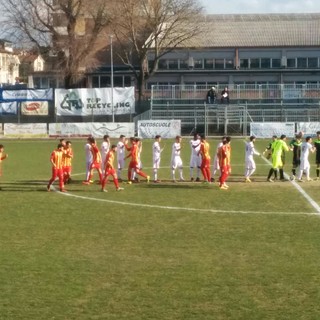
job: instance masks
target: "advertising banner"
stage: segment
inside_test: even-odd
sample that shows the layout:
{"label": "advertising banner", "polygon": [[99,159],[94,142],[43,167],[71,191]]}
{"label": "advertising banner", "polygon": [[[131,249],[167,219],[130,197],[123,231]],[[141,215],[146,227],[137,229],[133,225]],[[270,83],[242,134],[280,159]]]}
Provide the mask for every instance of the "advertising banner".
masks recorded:
{"label": "advertising banner", "polygon": [[48,101],[35,101],[31,102],[22,102],[21,105],[21,114],[26,115],[33,115],[47,116],[49,112],[48,103]]}
{"label": "advertising banner", "polygon": [[47,136],[47,124],[43,123],[35,123],[21,124],[5,123],[4,126],[4,135],[6,136],[21,137],[43,137]]}
{"label": "advertising banner", "polygon": [[293,122],[288,123],[276,122],[265,123],[267,122],[263,123],[250,123],[250,135],[253,135],[259,138],[269,138],[273,136],[274,135],[280,136],[284,134],[288,137],[293,137],[295,133],[295,123]]}
{"label": "advertising banner", "polygon": [[[128,87],[126,88],[113,88],[113,98],[111,88],[78,89],[55,89],[55,100],[56,114],[59,116],[78,116],[105,115],[117,115],[135,113],[135,102],[134,87]],[[113,109],[112,106],[112,99],[113,101]]]}
{"label": "advertising banner", "polygon": [[44,101],[53,100],[53,89],[26,89],[22,90],[3,90],[2,95],[3,100],[6,101]]}
{"label": "advertising banner", "polygon": [[320,122],[300,122],[298,123],[297,124],[297,132],[298,132],[302,131],[304,134],[304,136],[315,136],[317,131],[320,131]]}
{"label": "advertising banner", "polygon": [[17,113],[17,102],[3,102],[5,103],[0,103],[0,114],[6,115],[7,114],[12,114],[16,115]]}
{"label": "advertising banner", "polygon": [[88,137],[90,134],[96,138],[101,138],[107,134],[112,138],[119,138],[120,135],[124,135],[127,137],[134,136],[134,123],[100,123],[98,122],[94,123],[49,123],[49,137]]}
{"label": "advertising banner", "polygon": [[138,136],[142,138],[153,138],[157,135],[161,135],[162,138],[175,138],[176,136],[181,134],[181,120],[140,120],[142,121],[138,121]]}

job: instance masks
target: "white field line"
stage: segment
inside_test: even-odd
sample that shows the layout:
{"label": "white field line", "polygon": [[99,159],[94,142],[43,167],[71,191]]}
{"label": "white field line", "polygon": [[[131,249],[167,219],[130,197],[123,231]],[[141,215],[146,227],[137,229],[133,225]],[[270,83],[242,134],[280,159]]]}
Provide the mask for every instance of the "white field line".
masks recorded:
{"label": "white field line", "polygon": [[[289,175],[288,177],[287,173],[284,173],[285,178],[289,180],[291,183],[298,191],[307,201],[316,211],[319,216],[320,214],[320,207],[305,191],[297,182],[293,180],[291,182]],[[270,166],[272,165],[270,161],[263,156],[260,157]]]}
{"label": "white field line", "polygon": [[249,214],[254,215],[258,214],[267,215],[303,215],[312,216],[320,214],[317,212],[305,213],[307,212],[278,212],[258,211],[260,212],[254,211],[247,211],[225,210],[204,209],[198,208],[190,208],[170,206],[166,206],[146,204],[128,202],[124,201],[120,201],[105,199],[101,199],[90,197],[76,195],[68,192],[67,193],[63,192],[57,191],[53,185],[52,190],[59,193],[64,196],[71,197],[78,199],[93,201],[101,202],[120,205],[127,206],[144,208],[148,208],[169,210],[182,211],[197,212],[217,214],[221,213],[226,214]]}

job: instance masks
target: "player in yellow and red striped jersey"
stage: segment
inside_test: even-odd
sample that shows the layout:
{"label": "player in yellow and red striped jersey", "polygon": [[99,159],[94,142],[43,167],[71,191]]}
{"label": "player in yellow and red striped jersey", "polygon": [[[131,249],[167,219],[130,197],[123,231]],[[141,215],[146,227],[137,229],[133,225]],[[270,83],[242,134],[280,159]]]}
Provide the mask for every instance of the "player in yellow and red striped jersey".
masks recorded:
{"label": "player in yellow and red striped jersey", "polygon": [[88,185],[92,179],[93,173],[93,169],[96,169],[98,173],[100,182],[101,185],[102,183],[102,178],[103,180],[101,166],[102,159],[101,154],[94,138],[93,137],[89,137],[88,140],[91,146],[92,160],[90,167],[88,180],[84,181],[83,184],[87,184]]}
{"label": "player in yellow and red striped jersey", "polygon": [[108,176],[110,175],[113,177],[113,181],[115,185],[117,191],[120,191],[124,189],[122,188],[120,188],[119,185],[118,178],[116,172],[116,170],[114,168],[114,163],[115,155],[117,151],[117,147],[116,145],[112,145],[111,148],[107,154],[106,157],[104,164],[104,177],[102,181],[102,186],[101,191],[103,192],[107,192],[107,190],[105,188]]}
{"label": "player in yellow and red striped jersey", "polygon": [[210,183],[211,181],[211,177],[210,164],[211,158],[209,153],[210,147],[209,143],[206,140],[205,136],[203,135],[201,135],[201,139],[200,150],[198,154],[201,155],[202,162],[201,163],[201,171],[204,177],[204,179],[205,181]]}
{"label": "player in yellow and red striped jersey", "polygon": [[63,167],[64,179],[64,183],[70,183],[71,179],[72,165],[73,153],[71,141],[66,141],[64,148],[63,161]]}
{"label": "player in yellow and red striped jersey", "polygon": [[148,181],[149,183],[150,177],[141,170],[140,171],[139,162],[139,150],[138,146],[137,141],[133,136],[131,139],[130,137],[131,146],[127,149],[131,152],[127,155],[126,159],[127,158],[131,157],[131,160],[129,164],[128,171],[128,181],[129,183],[132,182],[132,172],[134,171],[139,175],[147,179],[147,183]]}
{"label": "player in yellow and red striped jersey", "polygon": [[222,141],[223,145],[219,148],[218,153],[219,162],[220,170],[221,174],[219,180],[220,184],[219,185],[220,189],[228,189],[228,186],[226,185],[226,181],[231,172],[231,166],[230,162],[231,156],[231,144],[230,146],[231,137],[226,137],[226,139]]}
{"label": "player in yellow and red striped jersey", "polygon": [[[5,154],[4,151],[4,147],[1,143],[0,145],[0,178],[2,175],[2,161],[8,158],[8,154]],[[0,189],[1,191],[1,187]]]}
{"label": "player in yellow and red striped jersey", "polygon": [[51,186],[57,177],[59,178],[59,187],[61,192],[67,192],[64,188],[63,173],[63,146],[60,142],[56,149],[52,152],[50,157],[50,161],[52,165],[52,176],[47,186],[47,190],[50,191]]}

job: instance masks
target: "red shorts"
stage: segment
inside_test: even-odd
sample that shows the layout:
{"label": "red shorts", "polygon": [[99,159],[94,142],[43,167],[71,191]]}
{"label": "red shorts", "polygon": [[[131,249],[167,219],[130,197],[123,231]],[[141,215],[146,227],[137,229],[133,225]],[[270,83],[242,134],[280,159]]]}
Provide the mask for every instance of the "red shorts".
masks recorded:
{"label": "red shorts", "polygon": [[90,169],[101,169],[101,163],[97,162],[93,162],[90,167]]}
{"label": "red shorts", "polygon": [[203,159],[201,164],[201,168],[210,168],[210,159]]}
{"label": "red shorts", "polygon": [[71,166],[66,166],[68,167],[64,167],[63,170],[64,173],[71,174]]}

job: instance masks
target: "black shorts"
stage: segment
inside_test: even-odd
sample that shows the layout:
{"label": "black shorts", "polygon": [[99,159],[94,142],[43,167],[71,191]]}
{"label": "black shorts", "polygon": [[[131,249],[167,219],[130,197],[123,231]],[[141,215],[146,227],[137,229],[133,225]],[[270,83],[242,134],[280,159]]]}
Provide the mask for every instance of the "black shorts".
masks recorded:
{"label": "black shorts", "polygon": [[296,167],[300,166],[300,158],[294,158],[292,162],[292,165]]}

